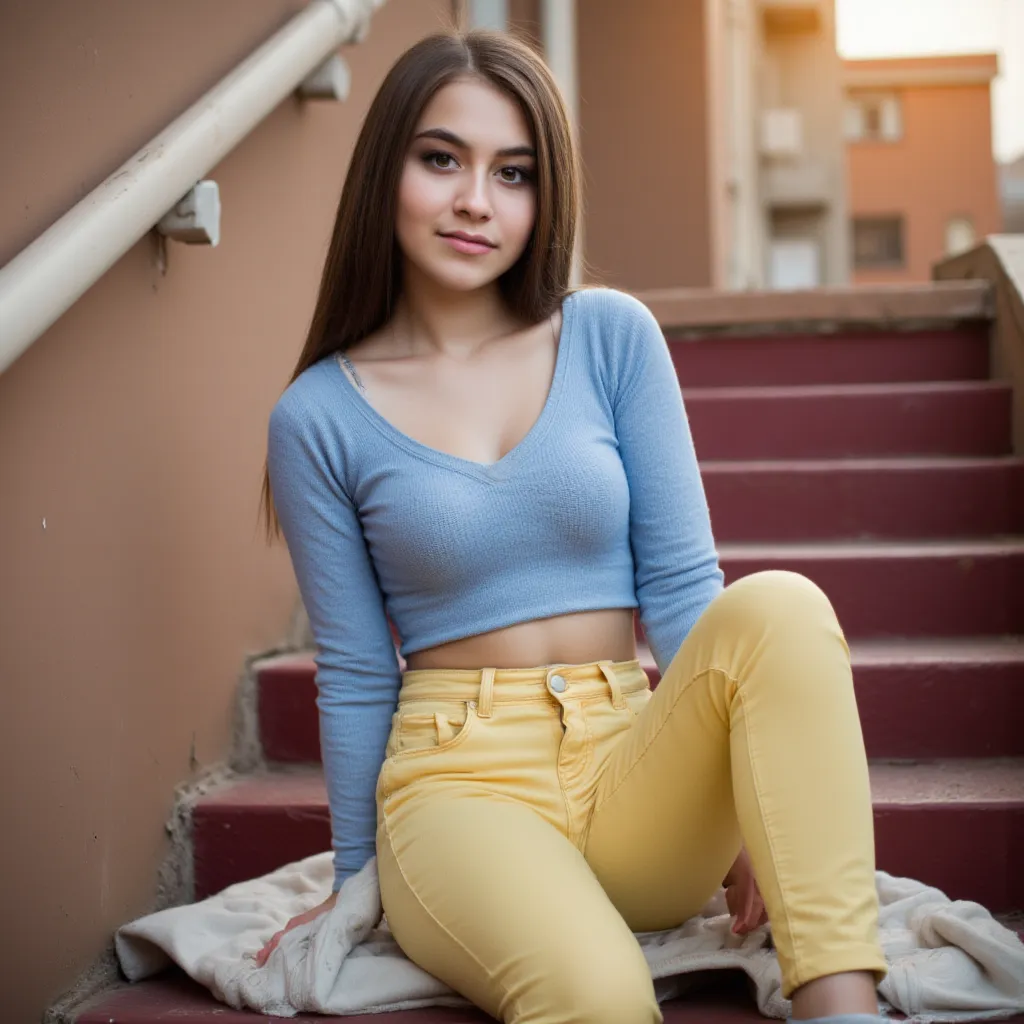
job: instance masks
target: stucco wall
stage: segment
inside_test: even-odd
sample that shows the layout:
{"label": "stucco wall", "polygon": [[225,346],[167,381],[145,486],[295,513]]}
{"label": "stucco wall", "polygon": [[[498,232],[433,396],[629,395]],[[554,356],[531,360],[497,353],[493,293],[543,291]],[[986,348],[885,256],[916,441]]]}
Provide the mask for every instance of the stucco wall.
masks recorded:
{"label": "stucco wall", "polygon": [[585,186],[586,216],[585,253],[596,280],[616,287],[639,290],[681,286],[705,286],[712,283],[712,226],[709,200],[708,101],[704,0],[650,0],[626,4],[618,0],[587,0],[578,7],[578,64],[582,152],[586,167]]}
{"label": "stucco wall", "polygon": [[541,5],[540,0],[509,0],[508,7],[508,22],[510,31],[531,44],[539,53],[543,53],[541,14]]}
{"label": "stucco wall", "polygon": [[945,257],[945,226],[950,217],[971,216],[977,239],[1000,230],[1001,215],[992,146],[990,92],[987,84],[906,87],[899,90],[902,97],[903,137],[896,142],[872,141],[851,142],[847,146],[849,216],[904,215],[905,266],[897,268],[855,269],[853,278],[856,284],[930,280],[932,264]]}
{"label": "stucco wall", "polygon": [[[353,72],[353,94],[346,104],[285,102],[210,175],[221,184],[222,242],[217,248],[170,245],[166,273],[159,268],[151,235],[139,242],[0,378],[0,677],[5,688],[0,747],[3,788],[0,898],[11,935],[0,963],[4,1019],[31,1022],[108,946],[115,926],[151,908],[174,786],[228,754],[234,703],[243,660],[280,642],[297,596],[285,546],[265,547],[256,520],[268,414],[300,351],[340,188],[358,124],[383,73],[401,50],[448,20],[450,0],[388,0],[364,45],[346,50]],[[301,6],[300,0],[179,0],[174,4],[140,4],[130,0],[9,0],[0,6],[0,136],[4,141],[0,198],[0,263],[7,260],[224,74]]]}
{"label": "stucco wall", "polygon": [[[769,230],[773,238],[799,237],[817,240],[821,256],[821,282],[826,285],[848,284],[850,276],[848,228],[847,222],[845,150],[842,133],[842,64],[836,51],[834,1],[821,4],[815,31],[779,31],[766,33],[758,90],[761,109],[790,108],[800,111],[802,152],[795,165],[823,181],[825,201],[804,206],[797,203],[768,207]],[[762,270],[766,281],[770,280],[770,253],[766,248]]]}

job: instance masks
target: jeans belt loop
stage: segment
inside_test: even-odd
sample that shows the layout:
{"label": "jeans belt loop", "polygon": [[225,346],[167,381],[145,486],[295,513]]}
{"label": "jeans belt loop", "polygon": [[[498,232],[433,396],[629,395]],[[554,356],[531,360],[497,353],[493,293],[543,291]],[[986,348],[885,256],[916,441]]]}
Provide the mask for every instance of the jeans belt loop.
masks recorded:
{"label": "jeans belt loop", "polygon": [[610,661],[600,661],[598,665],[608,682],[611,693],[613,707],[617,710],[624,710],[627,706],[623,696],[620,684]]}
{"label": "jeans belt loop", "polygon": [[477,715],[481,718],[488,718],[492,716],[493,696],[493,687],[496,670],[493,666],[481,669],[481,680],[478,700]]}

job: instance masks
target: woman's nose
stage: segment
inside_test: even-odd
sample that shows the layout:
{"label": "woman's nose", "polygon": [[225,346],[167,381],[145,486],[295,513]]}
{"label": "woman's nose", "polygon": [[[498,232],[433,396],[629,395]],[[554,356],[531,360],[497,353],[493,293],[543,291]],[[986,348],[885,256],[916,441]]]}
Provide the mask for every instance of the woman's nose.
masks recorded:
{"label": "woman's nose", "polygon": [[489,217],[492,211],[487,178],[484,172],[466,175],[463,181],[463,185],[456,198],[456,208],[461,212],[465,212],[475,217]]}

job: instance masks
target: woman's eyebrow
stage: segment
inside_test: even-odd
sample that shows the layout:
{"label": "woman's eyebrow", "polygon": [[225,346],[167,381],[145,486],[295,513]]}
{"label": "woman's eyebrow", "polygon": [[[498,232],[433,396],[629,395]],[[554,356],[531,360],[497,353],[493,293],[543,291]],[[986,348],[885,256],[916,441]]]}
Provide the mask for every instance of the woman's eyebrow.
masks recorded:
{"label": "woman's eyebrow", "polygon": [[[469,144],[452,132],[443,128],[431,128],[418,133],[414,139],[427,138],[434,138],[463,149],[469,149]],[[536,150],[531,146],[516,146],[498,150],[496,155],[500,157],[526,156],[536,158]]]}

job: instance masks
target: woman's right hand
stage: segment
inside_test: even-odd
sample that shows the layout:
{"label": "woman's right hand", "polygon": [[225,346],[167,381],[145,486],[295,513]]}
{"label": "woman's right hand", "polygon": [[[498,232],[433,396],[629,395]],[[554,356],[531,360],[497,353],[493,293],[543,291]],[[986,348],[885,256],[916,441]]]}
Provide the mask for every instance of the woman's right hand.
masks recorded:
{"label": "woman's right hand", "polygon": [[289,920],[285,927],[273,935],[267,943],[256,955],[255,959],[258,967],[264,966],[285,933],[299,926],[314,920],[331,910],[335,905],[338,893],[333,891],[330,896],[320,904],[303,913]]}

